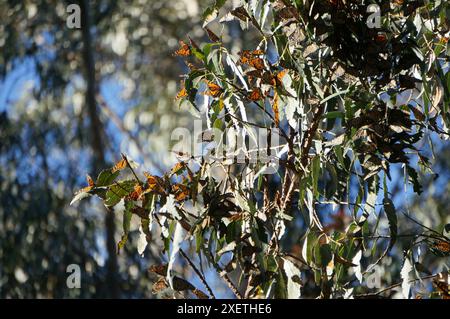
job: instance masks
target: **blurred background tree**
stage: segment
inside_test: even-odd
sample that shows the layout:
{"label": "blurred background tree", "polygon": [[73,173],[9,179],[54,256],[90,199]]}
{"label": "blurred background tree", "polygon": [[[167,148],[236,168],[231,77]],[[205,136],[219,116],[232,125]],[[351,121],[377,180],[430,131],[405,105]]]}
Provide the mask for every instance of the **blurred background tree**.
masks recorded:
{"label": "blurred background tree", "polygon": [[[133,155],[143,163],[158,171],[170,163],[166,142],[173,126],[188,125],[187,112],[179,109],[173,102],[177,84],[176,80],[183,67],[171,54],[188,29],[198,34],[202,6],[196,1],[137,1],[2,1],[0,5],[0,112],[0,162],[1,201],[0,206],[0,297],[150,297],[150,290],[145,269],[147,265],[135,252],[116,255],[117,236],[115,216],[100,205],[88,205],[79,210],[69,206],[71,194],[83,181],[84,172],[94,172],[116,160],[120,150]],[[66,8],[71,3],[78,3],[83,10],[82,22],[85,27],[81,30],[66,28]],[[79,264],[83,270],[81,290],[66,288],[66,266],[73,263]]]}
{"label": "blurred background tree", "polygon": [[[0,3],[0,264],[0,297],[56,298],[69,297],[124,297],[151,298],[152,281],[147,269],[150,263],[160,261],[158,251],[149,246],[143,259],[136,253],[135,244],[136,231],[119,256],[115,253],[120,233],[115,227],[122,222],[111,212],[107,212],[99,201],[90,201],[75,208],[68,205],[74,191],[84,184],[84,172],[95,173],[117,161],[123,151],[155,173],[160,173],[176,162],[166,146],[174,127],[192,127],[192,118],[188,109],[180,109],[173,100],[177,91],[179,75],[187,69],[182,61],[171,56],[180,39],[186,39],[186,33],[197,40],[206,37],[201,22],[202,13],[209,3],[200,0],[58,1],[23,1],[5,0]],[[448,143],[436,150],[435,164],[439,179],[424,178],[424,193],[419,197],[409,192],[406,199],[402,179],[396,179],[397,208],[413,211],[416,218],[426,225],[441,228],[448,222],[449,158]],[[223,42],[235,53],[243,48],[254,47],[257,42],[251,31],[242,33],[236,22],[236,27],[223,25]],[[83,9],[82,30],[66,28],[67,6],[76,2]],[[78,263],[82,269],[82,289],[68,289],[66,285],[66,266]],[[400,277],[387,277],[393,264],[401,269],[402,253],[389,264],[383,264],[381,271],[386,285],[398,282]],[[298,249],[293,241],[303,233],[304,225],[290,225],[286,246]],[[415,225],[406,222],[399,232],[407,232]],[[439,271],[445,267],[445,263],[431,265]],[[321,209],[319,215],[327,215],[327,209]],[[230,1],[230,8],[237,1]]]}

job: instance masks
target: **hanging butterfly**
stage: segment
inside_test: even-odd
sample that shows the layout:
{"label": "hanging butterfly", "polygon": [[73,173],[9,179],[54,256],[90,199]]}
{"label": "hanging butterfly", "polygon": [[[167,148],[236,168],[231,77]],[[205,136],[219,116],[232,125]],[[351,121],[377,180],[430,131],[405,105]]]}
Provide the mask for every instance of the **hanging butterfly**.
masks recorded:
{"label": "hanging butterfly", "polygon": [[85,187],[76,192],[75,194],[84,193],[89,192],[95,185],[94,181],[93,180],[90,176],[86,174],[86,179],[88,184],[89,185]]}
{"label": "hanging butterfly", "polygon": [[85,187],[75,192],[74,197],[70,203],[69,205],[71,205],[76,202],[86,197],[90,196],[89,193],[95,186],[95,184],[92,178],[88,175],[86,175],[86,181],[87,179],[88,186]]}
{"label": "hanging butterfly", "polygon": [[232,10],[231,13],[232,15],[245,22],[251,19],[250,16],[247,11],[243,6],[239,7],[238,7]]}
{"label": "hanging butterfly", "polygon": [[217,97],[221,95],[223,91],[223,89],[218,85],[213,82],[208,81],[207,83],[208,89],[209,91],[204,94],[214,97]]}
{"label": "hanging butterfly", "polygon": [[153,265],[149,267],[148,271],[154,273],[155,273],[162,276],[166,276],[167,272],[167,264],[163,264],[159,265]]}
{"label": "hanging butterfly", "polygon": [[253,89],[250,94],[247,95],[248,98],[252,101],[257,101],[263,98],[262,93],[260,89],[258,88],[253,88]]}
{"label": "hanging butterfly", "polygon": [[114,165],[112,169],[111,168],[111,173],[114,173],[118,171],[122,170],[127,167],[127,161],[123,156],[122,159]]}
{"label": "hanging butterfly", "polygon": [[387,35],[385,33],[381,32],[375,35],[374,39],[377,44],[386,44],[387,40]]}
{"label": "hanging butterfly", "polygon": [[433,242],[432,243],[430,247],[430,251],[437,256],[442,257],[450,256],[450,242],[442,240],[437,240]]}
{"label": "hanging butterfly", "polygon": [[144,172],[144,176],[147,178],[147,182],[148,186],[147,188],[149,191],[153,191],[161,195],[163,195],[165,194],[164,185],[165,185],[164,180],[160,177],[153,175],[150,174],[146,172]]}
{"label": "hanging butterfly", "polygon": [[176,98],[176,100],[182,99],[188,96],[187,90],[184,88],[183,88],[177,93]]}
{"label": "hanging butterfly", "polygon": [[260,70],[250,70],[246,72],[245,71],[245,75],[251,77],[262,78],[263,76],[263,72]]}
{"label": "hanging butterfly", "polygon": [[190,46],[186,43],[184,41],[180,40],[179,42],[180,44],[180,48],[174,52],[174,55],[177,56],[188,56],[191,54],[191,50]]}
{"label": "hanging butterfly", "polygon": [[450,299],[450,294],[449,285],[446,283],[441,281],[435,280],[433,282],[436,287],[437,288],[440,295],[442,295],[442,299]]}
{"label": "hanging butterfly", "polygon": [[[260,58],[260,56],[264,54],[264,51],[260,50],[254,50],[252,51],[248,50],[244,50],[238,53],[240,56],[239,62],[243,64],[250,64],[250,61],[256,59]],[[255,64],[259,62],[253,62]]]}
{"label": "hanging butterfly", "polygon": [[95,184],[92,178],[88,175],[86,175],[86,178],[89,186],[87,187],[92,187],[90,188],[94,187],[94,183]]}
{"label": "hanging butterfly", "polygon": [[253,67],[258,70],[263,70],[265,67],[264,60],[261,58],[253,58],[249,60],[248,65],[249,65]]}
{"label": "hanging butterfly", "polygon": [[275,91],[274,95],[272,108],[274,113],[274,118],[276,127],[277,126],[279,126],[279,100],[278,93]]}
{"label": "hanging butterfly", "polygon": [[169,285],[166,281],[165,277],[160,277],[157,282],[153,284],[152,289],[152,293],[155,294],[159,293],[164,290],[168,288],[169,286]]}
{"label": "hanging butterfly", "polygon": [[213,42],[221,42],[220,38],[213,32],[208,28],[206,26],[205,29],[208,35],[209,39]]}
{"label": "hanging butterfly", "polygon": [[174,193],[176,201],[182,201],[186,199],[190,194],[190,189],[185,185],[178,183],[173,185],[172,186],[172,192]]}
{"label": "hanging butterfly", "polygon": [[136,201],[140,199],[141,199],[142,193],[143,195],[143,190],[142,186],[138,183],[134,186],[134,188],[133,192],[128,195],[128,199]]}
{"label": "hanging butterfly", "polygon": [[174,167],[171,170],[171,174],[174,175],[172,174],[180,175],[178,174],[183,172],[186,167],[186,163],[183,161],[179,161],[181,162],[176,163]]}

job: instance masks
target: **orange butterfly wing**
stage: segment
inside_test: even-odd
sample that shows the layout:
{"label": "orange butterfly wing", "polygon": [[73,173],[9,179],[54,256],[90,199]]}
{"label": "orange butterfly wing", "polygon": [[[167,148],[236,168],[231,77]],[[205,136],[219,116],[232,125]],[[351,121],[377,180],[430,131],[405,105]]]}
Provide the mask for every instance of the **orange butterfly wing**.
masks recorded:
{"label": "orange butterfly wing", "polygon": [[175,192],[175,199],[178,201],[182,201],[188,197],[190,193],[189,188],[186,186],[182,184],[176,184],[172,186],[172,190],[174,194]]}
{"label": "orange butterfly wing", "polygon": [[262,97],[262,93],[260,89],[258,88],[253,88],[252,92],[248,95],[248,98],[253,101],[257,101],[261,99]]}
{"label": "orange butterfly wing", "polygon": [[176,96],[177,101],[179,99],[180,99],[184,98],[188,96],[187,90],[184,88],[182,88],[178,93]]}
{"label": "orange butterfly wing", "polygon": [[187,45],[184,41],[180,41],[180,48],[174,52],[174,55],[177,56],[189,56],[191,54],[191,50],[188,44]]}
{"label": "orange butterfly wing", "polygon": [[277,93],[275,91],[274,98],[274,99],[272,107],[273,108],[275,123],[277,127],[279,124],[279,106],[278,102],[279,98]]}
{"label": "orange butterfly wing", "polygon": [[210,92],[206,94],[209,95],[213,97],[217,97],[220,96],[223,91],[221,87],[218,85],[212,82],[207,82],[208,87],[209,91]]}
{"label": "orange butterfly wing", "polygon": [[122,170],[127,167],[127,162],[125,158],[122,158],[121,160],[114,165],[111,171],[112,173],[116,173],[114,172]]}
{"label": "orange butterfly wing", "polygon": [[263,59],[259,58],[252,58],[249,62],[248,64],[258,70],[263,70],[265,67]]}

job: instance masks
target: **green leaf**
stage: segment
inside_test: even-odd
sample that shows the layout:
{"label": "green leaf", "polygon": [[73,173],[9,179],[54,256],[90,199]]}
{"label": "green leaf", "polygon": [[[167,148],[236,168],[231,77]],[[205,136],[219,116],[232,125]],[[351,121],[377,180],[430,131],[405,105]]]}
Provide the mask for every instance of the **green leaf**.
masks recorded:
{"label": "green leaf", "polygon": [[406,165],[406,169],[409,177],[409,181],[412,183],[414,192],[416,192],[419,196],[422,192],[422,186],[419,181],[417,172],[413,168],[408,165]]}
{"label": "green leaf", "polygon": [[340,91],[339,91],[332,94],[328,96],[320,101],[320,104],[322,104],[334,98],[335,97],[345,94],[349,92],[349,89],[344,90]]}
{"label": "green leaf", "polygon": [[195,234],[196,246],[196,253],[199,254],[200,254],[201,249],[203,246],[203,235],[200,227],[198,227],[198,229]]}
{"label": "green leaf", "polygon": [[125,201],[125,209],[123,213],[123,233],[121,239],[118,244],[118,251],[123,248],[127,241],[130,228],[131,221],[132,215],[132,209],[134,206],[134,202],[130,201]]}
{"label": "green leaf", "polygon": [[217,17],[218,13],[220,8],[225,4],[226,0],[216,0],[213,6],[208,7],[203,13],[203,21],[204,19],[203,27],[205,27],[207,25]]}
{"label": "green leaf", "polygon": [[390,198],[385,197],[383,201],[384,210],[385,210],[388,220],[389,223],[390,237],[389,249],[391,249],[395,243],[397,236],[398,227],[397,226],[397,218],[395,206]]}
{"label": "green leaf", "polygon": [[323,267],[325,267],[329,264],[333,257],[333,254],[331,248],[329,244],[324,244],[319,247],[318,253],[316,256],[316,263]]}
{"label": "green leaf", "polygon": [[120,200],[130,194],[134,189],[135,184],[136,186],[136,181],[132,180],[129,180],[125,181],[119,182],[111,186],[108,190],[106,194],[106,198],[104,204],[109,207],[111,207],[115,205],[120,202]]}
{"label": "green leaf", "polygon": [[327,112],[324,116],[324,118],[331,119],[339,118],[343,119],[344,117],[344,113],[341,111],[329,111],[331,112]]}
{"label": "green leaf", "polygon": [[278,299],[286,299],[287,297],[286,292],[287,294],[287,287],[283,272],[283,271],[280,267],[277,272],[275,288],[275,295],[274,297]]}
{"label": "green leaf", "polygon": [[313,263],[313,249],[315,245],[317,242],[317,238],[314,232],[308,232],[308,233],[305,237],[302,248],[302,256],[304,260],[309,264],[307,265],[312,265]]}
{"label": "green leaf", "polygon": [[205,61],[205,55],[201,50],[194,47],[191,47],[192,52],[194,56],[198,59],[202,61]]}
{"label": "green leaf", "polygon": [[107,169],[102,171],[100,171],[102,172],[98,175],[96,183],[96,187],[100,187],[107,186],[111,185],[119,175],[121,173],[118,171],[112,173],[111,169]]}
{"label": "green leaf", "polygon": [[213,124],[213,128],[215,128],[219,130],[222,130],[222,126],[223,124],[222,120],[221,120],[217,118],[214,122]]}
{"label": "green leaf", "polygon": [[312,162],[312,180],[313,192],[314,198],[317,198],[319,194],[318,193],[318,183],[320,175],[320,169],[321,163],[320,158],[319,156],[315,156]]}

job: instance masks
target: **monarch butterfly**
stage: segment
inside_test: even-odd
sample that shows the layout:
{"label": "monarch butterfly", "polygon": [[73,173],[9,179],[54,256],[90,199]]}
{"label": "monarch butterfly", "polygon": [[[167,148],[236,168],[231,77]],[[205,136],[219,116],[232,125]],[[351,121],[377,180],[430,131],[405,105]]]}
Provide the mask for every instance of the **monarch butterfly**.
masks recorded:
{"label": "monarch butterfly", "polygon": [[[238,53],[240,56],[239,62],[243,64],[249,64],[250,60],[257,58],[265,53],[261,50],[254,50],[252,51],[248,50],[244,50]],[[254,63],[256,63],[255,61]]]}
{"label": "monarch butterfly", "polygon": [[165,277],[161,277],[157,282],[153,284],[152,289],[152,293],[155,294],[169,287],[168,283],[166,282]]}
{"label": "monarch butterfly", "polygon": [[252,92],[248,95],[248,98],[252,101],[257,101],[261,99],[262,97],[262,93],[260,89],[258,88],[253,88]]}
{"label": "monarch butterfly", "polygon": [[277,80],[281,83],[281,82],[283,78],[287,72],[288,70],[286,69],[282,69],[284,70],[279,71],[276,76]]}
{"label": "monarch butterfly", "polygon": [[94,182],[92,178],[88,175],[86,175],[86,178],[89,186],[87,187],[92,187],[94,186]]}
{"label": "monarch butterfly", "polygon": [[160,194],[164,194],[165,193],[164,190],[163,185],[164,187],[164,181],[160,177],[152,175],[146,172],[144,172],[144,176],[147,178],[148,188],[151,191],[153,191]]}
{"label": "monarch butterfly", "polygon": [[376,43],[381,44],[385,43],[387,41],[387,37],[385,33],[378,33],[375,37],[375,41]]}
{"label": "monarch butterfly", "polygon": [[166,276],[167,272],[167,264],[163,264],[159,265],[153,265],[149,267],[148,271],[151,272],[155,273],[162,276]]}
{"label": "monarch butterfly", "polygon": [[141,185],[137,184],[134,187],[134,191],[130,194],[128,195],[129,199],[134,200],[138,200],[140,199],[142,194],[143,194],[143,189]]}
{"label": "monarch butterfly", "polygon": [[433,242],[432,246],[430,249],[435,255],[442,256],[446,256],[450,255],[450,243],[446,241],[440,240],[436,240],[438,241]]}
{"label": "monarch butterfly", "polygon": [[208,35],[209,39],[213,42],[220,42],[220,38],[213,32],[208,28],[206,26],[205,29]]}
{"label": "monarch butterfly", "polygon": [[438,288],[439,292],[442,296],[443,299],[450,299],[450,295],[449,286],[447,283],[440,281],[435,280],[434,283],[434,285]]}
{"label": "monarch butterfly", "polygon": [[279,124],[279,112],[278,95],[276,91],[275,91],[273,103],[272,108],[274,113],[274,117],[276,126],[280,125]]}
{"label": "monarch butterfly", "polygon": [[189,197],[190,192],[189,188],[185,185],[181,184],[177,183],[179,184],[172,185],[172,191],[175,195],[175,199],[178,201],[183,201],[188,195]]}
{"label": "monarch butterfly", "polygon": [[176,174],[178,173],[186,167],[186,163],[182,161],[178,162],[173,168],[172,167],[171,174]]}
{"label": "monarch butterfly", "polygon": [[188,96],[187,90],[184,88],[183,88],[177,93],[176,98],[176,100],[184,98]]}
{"label": "monarch butterfly", "polygon": [[127,163],[126,159],[122,157],[122,159],[114,165],[112,169],[111,170],[112,173],[114,173],[118,171],[122,170],[127,167]]}
{"label": "monarch butterfly", "polygon": [[93,189],[95,185],[95,184],[92,178],[88,175],[86,175],[87,183],[88,181],[88,186],[85,187],[75,192],[75,196],[72,200],[70,204],[71,205],[75,202],[84,197],[89,195],[84,194],[87,193]]}
{"label": "monarch butterfly", "polygon": [[220,96],[223,91],[223,89],[218,85],[212,82],[207,82],[208,87],[209,91],[209,92],[205,94],[209,95],[213,97],[217,97]]}
{"label": "monarch butterfly", "polygon": [[262,74],[261,70],[251,70],[247,72],[244,74],[250,77],[254,77],[261,78],[263,76],[263,72]]}
{"label": "monarch butterfly", "polygon": [[245,22],[245,21],[250,20],[250,17],[246,10],[243,6],[241,6],[231,11],[231,14],[235,16],[241,20]]}
{"label": "monarch butterfly", "polygon": [[191,52],[190,46],[183,41],[179,41],[180,44],[180,48],[174,52],[174,55],[177,56],[188,56],[192,53]]}
{"label": "monarch butterfly", "polygon": [[258,70],[263,70],[265,67],[263,59],[259,58],[253,58],[249,60],[248,64]]}

